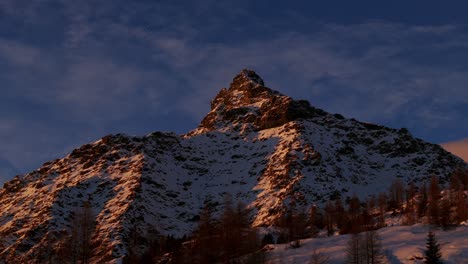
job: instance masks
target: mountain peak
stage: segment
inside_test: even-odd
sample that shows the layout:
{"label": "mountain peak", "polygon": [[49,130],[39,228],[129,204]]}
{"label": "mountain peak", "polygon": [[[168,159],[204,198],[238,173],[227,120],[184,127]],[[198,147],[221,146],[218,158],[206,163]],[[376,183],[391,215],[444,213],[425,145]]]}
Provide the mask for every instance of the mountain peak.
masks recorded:
{"label": "mountain peak", "polygon": [[255,85],[259,85],[264,86],[264,82],[262,78],[254,71],[249,69],[243,69],[239,74],[235,76],[231,85],[231,88],[237,88],[249,83]]}
{"label": "mountain peak", "polygon": [[190,132],[188,135],[194,135],[216,130],[221,131],[233,130],[240,131],[255,131],[280,126],[291,121],[325,115],[324,111],[314,108],[306,100],[295,100],[274,90],[264,86],[264,81],[258,74],[251,70],[243,69],[239,74],[234,77],[229,89],[223,88],[211,102],[211,110],[202,121],[198,128]]}

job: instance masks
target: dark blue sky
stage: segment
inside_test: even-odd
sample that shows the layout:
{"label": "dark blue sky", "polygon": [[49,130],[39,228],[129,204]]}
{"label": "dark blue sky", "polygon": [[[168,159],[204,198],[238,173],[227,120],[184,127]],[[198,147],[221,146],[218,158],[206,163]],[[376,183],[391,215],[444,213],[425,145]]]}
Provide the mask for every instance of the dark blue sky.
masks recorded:
{"label": "dark blue sky", "polygon": [[0,0],[0,146],[0,159],[24,172],[35,169],[45,161],[63,156],[74,148],[110,133],[122,132],[135,135],[142,135],[158,130],[184,133],[194,128],[209,109],[209,102],[222,87],[228,86],[233,77],[243,68],[253,68],[265,81],[267,86],[298,99],[307,99],[315,106],[361,120],[378,123],[397,128],[406,127],[416,136],[435,143],[453,141],[468,137],[468,17],[466,13],[468,6],[456,1],[450,1],[450,5],[441,1],[370,1],[329,1],[319,4],[314,1],[163,1],[144,1]]}

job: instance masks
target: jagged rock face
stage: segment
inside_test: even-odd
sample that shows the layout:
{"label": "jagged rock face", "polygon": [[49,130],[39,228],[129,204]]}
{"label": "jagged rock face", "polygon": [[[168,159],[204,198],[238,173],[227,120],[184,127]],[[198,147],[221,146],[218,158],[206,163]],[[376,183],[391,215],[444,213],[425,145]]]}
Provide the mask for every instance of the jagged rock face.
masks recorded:
{"label": "jagged rock face", "polygon": [[221,128],[228,129],[233,129],[243,132],[257,131],[280,126],[288,122],[300,119],[312,118],[316,116],[324,116],[325,112],[310,106],[309,102],[302,100],[296,101],[289,97],[272,90],[264,86],[264,82],[255,72],[248,70],[243,70],[240,74],[236,76],[228,89],[223,88],[211,102],[211,111],[202,121],[198,129],[194,131],[190,135],[216,130]]}
{"label": "jagged rock face", "polygon": [[243,70],[233,81],[229,89],[222,89],[212,102],[212,109],[197,128],[186,135],[156,132],[142,137],[132,137],[119,134],[105,137],[96,142],[82,146],[64,158],[47,163],[37,170],[6,183],[0,193],[1,208],[0,215],[0,258],[13,263],[32,262],[44,254],[44,249],[58,247],[63,241],[64,234],[70,233],[72,214],[88,201],[95,215],[93,263],[118,262],[127,252],[127,243],[132,227],[143,237],[158,233],[179,235],[188,234],[196,226],[202,204],[209,204],[220,212],[223,198],[227,194],[253,208],[253,225],[272,225],[285,211],[286,206],[293,203],[299,206],[306,206],[315,203],[322,204],[338,194],[345,198],[357,193],[361,198],[386,190],[396,177],[408,182],[421,182],[436,174],[444,182],[455,167],[467,167],[466,163],[435,145],[413,138],[406,129],[398,130],[345,118],[337,114],[333,115],[311,106],[306,101],[296,101],[264,86],[263,80],[252,71]]}

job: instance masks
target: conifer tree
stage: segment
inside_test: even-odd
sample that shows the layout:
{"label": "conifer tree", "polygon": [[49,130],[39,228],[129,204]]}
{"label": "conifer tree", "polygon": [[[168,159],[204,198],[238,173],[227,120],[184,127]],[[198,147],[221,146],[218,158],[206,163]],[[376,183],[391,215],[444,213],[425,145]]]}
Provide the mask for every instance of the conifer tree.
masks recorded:
{"label": "conifer tree", "polygon": [[426,246],[425,256],[424,263],[427,264],[441,264],[443,263],[441,259],[440,245],[438,243],[433,232],[429,230]]}
{"label": "conifer tree", "polygon": [[195,251],[193,255],[193,263],[214,263],[217,259],[219,245],[216,240],[216,236],[219,236],[219,231],[217,227],[215,220],[212,215],[211,209],[206,201],[205,205],[200,214],[200,219],[194,235],[195,239],[195,243],[194,247]]}
{"label": "conifer tree", "polygon": [[433,176],[432,176],[430,184],[429,207],[428,218],[429,216],[429,223],[435,225],[439,225],[440,223],[439,219],[440,215],[440,208],[439,204],[440,196],[440,190],[439,183],[437,177]]}
{"label": "conifer tree", "polygon": [[468,204],[464,194],[464,191],[461,189],[456,192],[456,221],[459,223],[463,221],[468,220]]}
{"label": "conifer tree", "polygon": [[333,235],[333,231],[334,231],[333,227],[334,219],[335,208],[331,202],[329,200],[326,205],[324,210],[325,212],[325,224],[327,231],[327,235],[329,236]]}

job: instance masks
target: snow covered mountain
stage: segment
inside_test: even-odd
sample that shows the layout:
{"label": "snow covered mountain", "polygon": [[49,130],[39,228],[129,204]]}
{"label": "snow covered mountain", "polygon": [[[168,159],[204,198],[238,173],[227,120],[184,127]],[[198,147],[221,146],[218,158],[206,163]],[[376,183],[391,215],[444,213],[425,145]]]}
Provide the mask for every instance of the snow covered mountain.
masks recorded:
{"label": "snow covered mountain", "polygon": [[0,258],[13,262],[28,261],[39,257],[45,248],[56,247],[70,230],[72,214],[88,203],[97,219],[92,241],[97,245],[93,262],[117,261],[127,254],[127,243],[130,229],[136,226],[138,234],[158,233],[180,235],[191,233],[199,218],[200,209],[207,203],[221,210],[223,198],[228,194],[254,209],[254,226],[270,225],[285,211],[285,207],[292,202],[299,204],[323,203],[338,194],[345,197],[355,194],[361,197],[387,190],[392,180],[399,178],[407,182],[421,182],[436,174],[443,182],[456,167],[467,167],[466,163],[437,146],[415,138],[405,129],[398,130],[345,118],[338,114],[331,114],[310,105],[307,101],[296,100],[264,86],[263,80],[253,71],[244,70],[233,79],[229,89],[223,88],[212,101],[211,110],[197,128],[185,135],[156,132],[140,138],[121,134],[107,136],[93,143],[82,146],[63,158],[46,163],[37,170],[9,181],[0,192]]}

